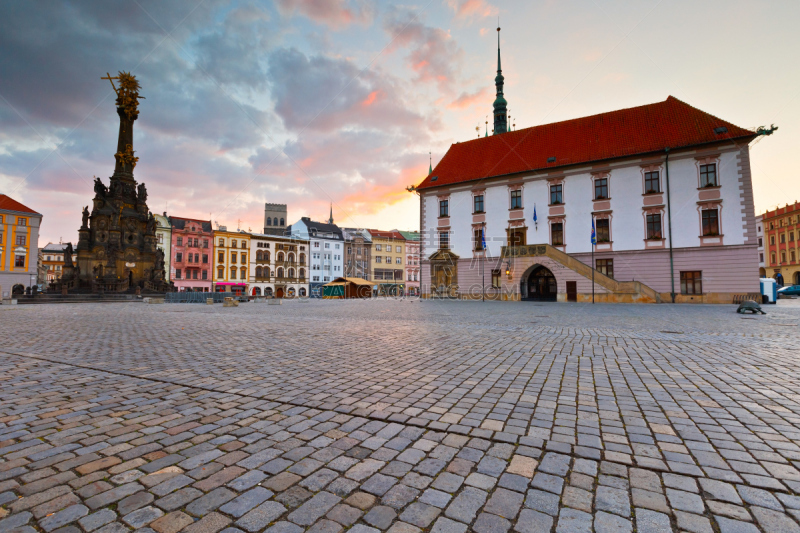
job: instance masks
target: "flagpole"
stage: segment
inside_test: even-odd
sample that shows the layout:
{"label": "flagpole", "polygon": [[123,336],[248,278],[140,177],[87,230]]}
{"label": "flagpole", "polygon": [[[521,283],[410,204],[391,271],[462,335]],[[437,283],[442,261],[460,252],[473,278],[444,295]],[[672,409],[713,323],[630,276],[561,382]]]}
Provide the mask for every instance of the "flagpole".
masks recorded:
{"label": "flagpole", "polygon": [[594,305],[595,301],[595,289],[594,274],[595,270],[594,265],[594,252],[595,246],[596,245],[592,244],[592,256],[591,254],[592,260],[591,258],[592,264],[592,302]]}

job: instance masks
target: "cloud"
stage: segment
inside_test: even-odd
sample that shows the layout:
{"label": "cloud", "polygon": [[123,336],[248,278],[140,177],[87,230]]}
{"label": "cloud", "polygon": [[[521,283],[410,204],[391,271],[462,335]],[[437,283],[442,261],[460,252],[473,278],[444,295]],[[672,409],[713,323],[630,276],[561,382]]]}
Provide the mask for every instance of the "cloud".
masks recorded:
{"label": "cloud", "polygon": [[299,13],[319,24],[325,25],[336,30],[341,29],[352,24],[359,24],[366,25],[372,22],[375,14],[375,7],[371,0],[276,0],[276,5],[280,13],[285,16],[289,16]]}
{"label": "cloud", "polygon": [[449,32],[423,24],[414,14],[394,10],[385,19],[384,28],[392,37],[392,41],[388,49],[390,53],[401,48],[408,48],[407,64],[416,74],[418,82],[434,82],[442,93],[452,94],[459,82],[464,56],[464,51],[451,36]]}
{"label": "cloud", "polygon": [[375,129],[414,128],[422,129],[426,127],[421,115],[411,110],[404,98],[398,81],[387,73],[374,70],[361,71],[352,61],[344,59],[334,59],[323,56],[307,56],[298,50],[291,48],[275,50],[269,58],[268,74],[272,82],[272,97],[275,103],[275,111],[288,130],[297,132],[308,129],[327,132],[348,127]]}
{"label": "cloud", "polygon": [[491,94],[488,87],[484,87],[471,92],[462,92],[455,100],[448,104],[448,108],[453,109],[463,109],[479,103],[484,104],[489,100],[488,96]]}
{"label": "cloud", "polygon": [[490,17],[499,15],[499,9],[495,6],[484,0],[447,0],[448,6],[452,8],[457,19],[465,20]]}

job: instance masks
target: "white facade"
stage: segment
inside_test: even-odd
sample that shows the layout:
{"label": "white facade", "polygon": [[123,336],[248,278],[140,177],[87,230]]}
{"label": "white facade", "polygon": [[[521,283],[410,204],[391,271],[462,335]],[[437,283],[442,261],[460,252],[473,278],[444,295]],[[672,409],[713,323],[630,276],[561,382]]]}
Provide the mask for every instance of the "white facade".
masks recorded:
{"label": "white facade", "polygon": [[756,228],[758,243],[759,265],[759,277],[766,277],[765,249],[764,242],[764,230],[762,220],[763,222],[763,215],[756,216]]}
{"label": "white facade", "polygon": [[255,296],[270,296],[280,298],[305,297],[309,295],[308,272],[309,244],[307,240],[296,238],[265,234],[250,234],[249,269],[248,295]]}
{"label": "white facade", "polygon": [[321,296],[321,286],[338,277],[344,276],[344,241],[340,229],[334,225],[314,222],[305,217],[291,226],[291,235],[309,241],[309,278],[310,296],[315,297]]}

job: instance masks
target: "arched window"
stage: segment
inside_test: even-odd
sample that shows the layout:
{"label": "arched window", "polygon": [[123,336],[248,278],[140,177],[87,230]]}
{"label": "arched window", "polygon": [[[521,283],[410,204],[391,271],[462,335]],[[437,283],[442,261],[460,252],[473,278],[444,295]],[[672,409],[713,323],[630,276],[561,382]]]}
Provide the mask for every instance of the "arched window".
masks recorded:
{"label": "arched window", "polygon": [[284,226],[284,220],[282,217],[280,220],[280,226]]}
{"label": "arched window", "polygon": [[300,288],[299,291],[299,296],[303,297],[306,296],[306,289],[304,288]]}
{"label": "arched window", "polygon": [[258,278],[262,277],[262,270],[260,266],[257,266],[255,270],[255,274],[256,278]]}
{"label": "arched window", "polygon": [[271,217],[268,217],[267,220],[266,224],[267,226],[271,226],[272,225],[272,221]]}
{"label": "arched window", "polygon": [[224,267],[220,266],[217,270],[217,277],[220,279],[224,278]]}
{"label": "arched window", "polygon": [[299,277],[302,279],[306,278],[305,277],[305,270],[304,268],[300,268],[299,271]]}
{"label": "arched window", "polygon": [[305,254],[301,253],[300,255],[299,253],[299,263],[301,264],[305,264]]}
{"label": "arched window", "polygon": [[288,296],[290,297],[294,297],[295,295],[295,289],[292,287],[290,287],[287,292]]}
{"label": "arched window", "polygon": [[284,272],[283,268],[278,268],[277,271],[277,277],[279,278],[283,278],[284,276]]}
{"label": "arched window", "polygon": [[277,256],[277,261],[280,262],[284,262],[284,256],[283,252],[279,252]]}
{"label": "arched window", "polygon": [[247,278],[247,271],[245,267],[241,267],[240,270],[240,279],[242,280],[246,280]]}
{"label": "arched window", "polygon": [[262,272],[264,278],[269,278],[270,276],[270,271],[269,267],[264,267]]}
{"label": "arched window", "polygon": [[260,287],[254,287],[252,293],[255,296],[259,296],[261,295],[261,291]]}
{"label": "arched window", "polygon": [[259,249],[256,253],[256,259],[257,261],[261,261],[262,259],[262,253]]}
{"label": "arched window", "polygon": [[267,296],[272,296],[273,292],[272,288],[270,287],[266,287],[264,290],[264,295]]}
{"label": "arched window", "polygon": [[231,267],[230,272],[230,279],[232,280],[236,279],[237,269],[236,267]]}
{"label": "arched window", "polygon": [[290,278],[294,278],[295,276],[295,271],[293,268],[289,268],[291,269],[288,269],[288,277]]}
{"label": "arched window", "polygon": [[265,261],[268,262],[270,261],[270,253],[269,251],[265,251],[263,256]]}
{"label": "arched window", "polygon": [[295,262],[295,256],[293,253],[289,253],[288,256],[288,261],[291,263]]}

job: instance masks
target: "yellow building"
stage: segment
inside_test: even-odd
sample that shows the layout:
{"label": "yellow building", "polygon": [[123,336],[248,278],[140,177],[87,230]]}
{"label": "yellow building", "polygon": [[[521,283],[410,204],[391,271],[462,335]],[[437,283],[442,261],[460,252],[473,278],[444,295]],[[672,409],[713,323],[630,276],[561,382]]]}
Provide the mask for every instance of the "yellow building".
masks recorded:
{"label": "yellow building", "polygon": [[399,231],[382,231],[369,229],[372,240],[371,279],[378,288],[378,293],[386,295],[403,295],[405,290],[404,274],[405,266],[405,239]]}
{"label": "yellow building", "polygon": [[240,231],[228,231],[224,226],[220,226],[214,233],[214,274],[213,279],[215,292],[232,292],[239,295],[247,295],[249,275],[249,268],[250,234]]}
{"label": "yellow building", "polygon": [[0,296],[9,297],[14,293],[24,292],[25,288],[37,284],[38,238],[42,215],[5,195],[0,194]]}

